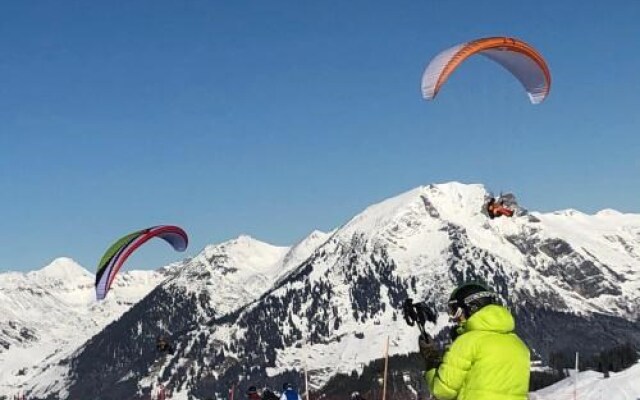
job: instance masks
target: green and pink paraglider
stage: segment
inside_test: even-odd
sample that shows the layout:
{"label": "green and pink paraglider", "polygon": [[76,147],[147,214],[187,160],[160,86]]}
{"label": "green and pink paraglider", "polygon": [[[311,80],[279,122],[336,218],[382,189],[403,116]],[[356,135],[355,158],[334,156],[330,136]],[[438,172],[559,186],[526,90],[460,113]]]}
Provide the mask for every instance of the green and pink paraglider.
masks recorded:
{"label": "green and pink paraglider", "polygon": [[149,240],[156,237],[163,239],[172,246],[175,250],[180,252],[185,251],[188,245],[188,237],[185,231],[177,226],[165,225],[161,225],[138,231],[127,235],[121,238],[109,248],[103,256],[99,264],[96,274],[96,282],[95,287],[97,300],[103,300],[109,291],[115,277],[129,256],[138,248]]}

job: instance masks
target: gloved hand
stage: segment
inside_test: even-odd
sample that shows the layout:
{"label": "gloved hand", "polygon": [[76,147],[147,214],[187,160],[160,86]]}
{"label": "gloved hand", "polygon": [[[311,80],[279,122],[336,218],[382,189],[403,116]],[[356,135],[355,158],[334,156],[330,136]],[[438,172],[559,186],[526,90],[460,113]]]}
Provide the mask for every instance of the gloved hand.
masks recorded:
{"label": "gloved hand", "polygon": [[442,361],[442,356],[441,351],[434,341],[431,338],[425,339],[421,334],[418,341],[418,343],[421,355],[425,361],[427,371],[434,368],[438,367]]}
{"label": "gloved hand", "polygon": [[455,325],[451,327],[450,328],[449,333],[451,342],[455,341],[459,336],[462,332],[462,327],[459,326],[459,325]]}

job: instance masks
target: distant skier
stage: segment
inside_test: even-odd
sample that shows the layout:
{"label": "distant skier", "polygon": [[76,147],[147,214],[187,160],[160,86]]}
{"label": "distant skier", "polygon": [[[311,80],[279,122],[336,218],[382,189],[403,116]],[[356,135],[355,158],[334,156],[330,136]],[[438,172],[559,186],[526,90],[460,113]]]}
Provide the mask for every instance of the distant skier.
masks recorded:
{"label": "distant skier", "polygon": [[426,364],[425,378],[431,393],[437,400],[528,400],[530,355],[528,348],[514,332],[515,324],[514,319],[509,310],[500,304],[498,297],[492,290],[480,283],[466,283],[457,288],[452,294],[448,302],[450,316],[457,326],[454,330],[454,341],[443,356],[435,341],[427,340],[420,336],[419,347]]}
{"label": "distant skier", "polygon": [[174,349],[166,338],[162,336],[161,336],[157,338],[156,346],[157,350],[161,353],[165,353],[172,354],[174,353]]}
{"label": "distant skier", "polygon": [[155,400],[164,400],[167,398],[164,387],[161,383],[158,388],[157,397],[156,395]]}
{"label": "distant skier", "polygon": [[281,398],[280,397],[267,387],[265,387],[262,392],[262,400],[278,400]]}
{"label": "distant skier", "polygon": [[302,400],[302,399],[298,393],[291,384],[287,383],[283,383],[283,392],[280,398],[280,400]]}
{"label": "distant skier", "polygon": [[247,392],[247,400],[262,400],[261,396],[259,395],[256,387],[254,386],[250,386]]}
{"label": "distant skier", "polygon": [[356,391],[351,394],[351,400],[364,400],[364,399],[360,393]]}

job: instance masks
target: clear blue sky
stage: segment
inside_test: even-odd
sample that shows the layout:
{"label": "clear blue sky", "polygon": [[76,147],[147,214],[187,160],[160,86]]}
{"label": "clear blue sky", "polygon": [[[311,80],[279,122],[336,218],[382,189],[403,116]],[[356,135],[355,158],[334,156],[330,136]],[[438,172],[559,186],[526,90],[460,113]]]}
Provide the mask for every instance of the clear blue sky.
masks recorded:
{"label": "clear blue sky", "polygon": [[[168,223],[183,226],[193,239],[187,255],[194,255],[205,245],[246,233],[274,244],[291,244],[315,228],[330,230],[370,204],[422,184],[454,180],[484,184],[494,191],[514,191],[529,209],[545,211],[573,207],[590,213],[608,207],[630,212],[640,212],[640,50],[640,3],[636,1],[599,2],[433,1],[131,1],[99,2],[79,1],[4,1],[0,20],[0,271],[38,269],[57,256],[70,256],[92,270],[106,247],[120,235],[150,225]],[[546,56],[554,78],[550,96],[544,104],[532,107],[518,83],[502,69],[482,58],[468,60],[446,85],[435,102],[424,102],[420,95],[420,76],[429,59],[446,47],[478,37],[509,34],[531,43]],[[155,267],[183,256],[156,242],[131,259],[130,268]]]}

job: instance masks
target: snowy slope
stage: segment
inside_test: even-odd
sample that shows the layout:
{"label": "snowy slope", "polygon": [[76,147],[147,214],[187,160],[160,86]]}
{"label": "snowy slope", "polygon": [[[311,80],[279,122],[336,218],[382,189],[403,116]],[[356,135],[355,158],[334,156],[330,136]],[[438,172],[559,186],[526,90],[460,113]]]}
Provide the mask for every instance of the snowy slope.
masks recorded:
{"label": "snowy slope", "polygon": [[121,274],[115,282],[109,297],[104,302],[96,303],[94,288],[94,275],[69,258],[58,258],[42,269],[24,274],[13,272],[0,274],[0,395],[13,393],[41,368],[71,354],[85,341],[121,315],[131,306],[147,294],[166,277],[163,273],[148,271],[132,271]]}
{"label": "snowy slope", "polygon": [[605,379],[602,373],[591,371],[583,371],[578,374],[577,392],[575,390],[575,376],[569,377],[555,384],[535,392],[531,393],[531,400],[573,400],[575,392],[579,400],[635,400],[640,399],[640,364],[637,364],[628,369],[617,373],[611,373],[609,378]]}
{"label": "snowy slope", "polygon": [[[491,282],[512,305],[532,304],[545,309],[582,314],[605,313],[632,319],[638,316],[640,238],[637,234],[640,223],[640,216],[604,212],[588,218],[579,217],[574,213],[524,215],[518,218],[489,220],[481,211],[488,192],[482,186],[450,183],[418,188],[370,207],[343,226],[316,253],[322,255],[305,264],[260,302],[253,305],[229,325],[221,328],[215,340],[222,341],[229,335],[237,337],[235,358],[242,359],[258,347],[262,352],[269,353],[261,337],[279,334],[285,337],[271,343],[277,348],[275,358],[267,360],[266,375],[273,376],[293,367],[301,368],[305,353],[313,366],[312,385],[319,387],[337,372],[349,372],[380,356],[387,334],[391,339],[391,354],[402,354],[415,351],[415,331],[397,321],[399,304],[404,297],[426,298],[441,304],[457,282],[470,279],[481,279]],[[267,325],[264,332],[254,333],[251,321],[262,321],[266,315],[277,319],[275,326]],[[444,325],[446,318],[443,314],[438,325],[431,330],[435,333]]]}
{"label": "snowy slope", "polygon": [[220,244],[207,246],[202,252],[180,268],[178,274],[166,284],[188,293],[208,294],[210,300],[209,307],[218,316],[226,314],[254,300],[271,288],[278,277],[285,275],[311,255],[314,250],[328,238],[328,234],[316,230],[292,247],[274,246],[245,235]]}
{"label": "snowy slope", "polygon": [[[423,186],[369,207],[331,234],[315,233],[292,248],[273,246],[245,236],[210,247],[177,269],[181,272],[166,282],[71,357],[73,380],[69,393],[85,398],[102,392],[89,384],[91,375],[99,372],[114,396],[130,396],[134,391],[139,394],[161,382],[177,396],[194,395],[197,399],[225,391],[230,381],[246,385],[247,375],[255,382],[276,382],[283,376],[295,379],[288,370],[301,369],[305,358],[309,364],[311,385],[318,389],[337,373],[359,370],[370,361],[381,357],[386,336],[390,336],[390,354],[404,354],[416,351],[416,330],[404,324],[398,309],[407,296],[442,304],[455,285],[464,280],[480,279],[490,283],[527,326],[529,343],[541,354],[566,345],[598,344],[599,337],[610,332],[609,340],[639,335],[632,322],[640,316],[640,215],[605,210],[590,216],[571,210],[555,213],[523,213],[517,217],[491,220],[481,211],[488,193],[484,186],[453,183]],[[148,352],[158,331],[174,333],[176,353],[158,360]],[[52,379],[44,375],[37,377],[38,394],[51,393],[43,389]],[[428,327],[433,334],[439,332],[448,322],[443,312],[436,326]],[[95,365],[114,365],[105,375]]]}
{"label": "snowy slope", "polygon": [[[317,245],[326,239],[328,234],[316,231],[292,247],[273,246],[247,236],[242,236],[220,244],[207,246],[201,253],[191,259],[161,269],[156,272],[134,271],[120,274],[114,283],[114,287],[105,301],[100,303],[95,303],[93,289],[94,276],[69,260],[56,261],[54,269],[50,266],[40,271],[26,275],[11,274],[12,279],[23,279],[22,286],[30,293],[45,283],[57,289],[44,309],[49,310],[57,308],[61,315],[53,340],[45,340],[37,346],[26,346],[17,357],[12,353],[0,367],[19,377],[7,381],[6,387],[14,391],[25,381],[30,381],[29,387],[32,394],[43,395],[55,391],[64,394],[69,377],[68,368],[57,366],[68,357],[92,336],[118,317],[154,289],[162,296],[172,292],[175,299],[179,296],[195,296],[208,299],[203,315],[204,319],[229,312],[254,300],[271,287],[276,278],[310,255]],[[33,320],[50,321],[38,310]],[[16,372],[34,365],[40,365],[36,369]],[[18,365],[7,360],[17,358],[22,360]],[[80,335],[75,331],[78,326],[82,327]],[[53,356],[51,348],[58,350]],[[203,304],[197,304],[197,308],[202,309]],[[50,330],[41,336],[52,334]]]}
{"label": "snowy slope", "polygon": [[291,247],[283,259],[281,270],[276,275],[280,277],[287,274],[294,268],[298,266],[308,258],[321,245],[328,240],[335,231],[327,233],[318,230],[314,230],[306,237]]}
{"label": "snowy slope", "polygon": [[202,252],[185,265],[169,284],[188,293],[208,293],[210,300],[209,308],[213,310],[216,315],[224,314],[258,297],[272,282],[272,277],[276,272],[289,248],[271,245],[247,236],[242,236],[220,244],[207,246]]}

